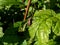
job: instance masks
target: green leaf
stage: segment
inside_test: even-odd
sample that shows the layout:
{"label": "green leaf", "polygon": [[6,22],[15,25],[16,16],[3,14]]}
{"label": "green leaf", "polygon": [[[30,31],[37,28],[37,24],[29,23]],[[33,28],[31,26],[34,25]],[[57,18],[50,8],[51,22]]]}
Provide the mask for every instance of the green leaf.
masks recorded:
{"label": "green leaf", "polygon": [[42,5],[41,1],[38,1],[38,7],[39,9]]}
{"label": "green leaf", "polygon": [[[15,0],[10,1],[12,0],[3,0],[5,1],[1,0],[0,1],[0,6],[2,9],[5,5],[6,8],[8,5],[9,9],[12,5],[19,5],[22,6],[24,4],[22,2],[18,0],[19,1]],[[20,4],[21,4],[22,5],[20,5]]]}
{"label": "green leaf", "polygon": [[27,41],[25,39],[21,45],[27,45]]}
{"label": "green leaf", "polygon": [[[31,27],[29,29],[30,41],[31,42],[34,38],[35,36],[37,40],[37,45],[48,45],[49,39],[49,35],[51,31],[51,29],[53,22],[52,24],[53,20],[52,21],[53,17],[55,17],[56,14],[55,13],[53,10],[39,10],[41,11],[36,11],[33,17],[33,19]],[[44,12],[44,13],[43,14],[43,12]],[[57,18],[56,17],[56,19],[57,19]],[[44,41],[43,42],[43,40],[44,40]]]}
{"label": "green leaf", "polygon": [[[49,38],[48,40],[49,34],[49,30],[50,30],[46,24],[45,23],[44,21],[43,23],[41,23],[36,33],[38,43],[37,41],[37,45],[48,45],[48,44]],[[43,40],[44,40],[44,41],[43,42]],[[39,42],[40,42],[40,43],[39,44]]]}
{"label": "green leaf", "polygon": [[56,16],[55,17],[60,20],[60,13],[56,14]]}
{"label": "green leaf", "polygon": [[25,3],[26,7],[28,3],[28,0],[26,0]]}
{"label": "green leaf", "polygon": [[22,22],[15,22],[14,25],[14,27],[18,27],[21,26]]}
{"label": "green leaf", "polygon": [[34,7],[30,7],[29,10],[29,12],[31,12],[33,8]]}
{"label": "green leaf", "polygon": [[51,29],[52,24],[52,20],[53,19],[49,18],[47,19],[46,20],[46,25],[49,26],[47,27]]}
{"label": "green leaf", "polygon": [[[34,38],[36,32],[39,26],[38,20],[37,22],[33,23],[29,29],[29,34],[31,38]],[[38,25],[38,26],[37,27],[37,25]]]}
{"label": "green leaf", "polygon": [[32,3],[34,3],[38,2],[38,0],[32,0]]}
{"label": "green leaf", "polygon": [[0,22],[0,26],[2,26],[4,24]]}
{"label": "green leaf", "polygon": [[57,43],[52,39],[50,40],[49,41],[49,45],[55,45]]}
{"label": "green leaf", "polygon": [[60,34],[60,21],[57,21],[56,25],[53,30],[54,33],[59,36]]}
{"label": "green leaf", "polygon": [[56,6],[60,8],[60,4],[59,3],[55,5],[58,5]]}
{"label": "green leaf", "polygon": [[0,27],[0,38],[3,37],[4,33],[3,34],[3,29],[4,28]]}
{"label": "green leaf", "polygon": [[[44,10],[36,11],[34,15],[34,17],[39,17],[43,19],[44,19],[55,16],[57,14],[52,10],[51,10],[47,9],[49,10]],[[44,12],[44,13],[43,14],[43,12]]]}

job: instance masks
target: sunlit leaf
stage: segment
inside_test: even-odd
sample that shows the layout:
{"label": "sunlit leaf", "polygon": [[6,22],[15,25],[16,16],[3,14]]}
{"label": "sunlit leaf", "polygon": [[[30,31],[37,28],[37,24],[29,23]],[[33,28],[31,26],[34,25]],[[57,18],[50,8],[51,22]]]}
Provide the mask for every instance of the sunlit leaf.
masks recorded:
{"label": "sunlit leaf", "polygon": [[54,27],[53,31],[56,35],[60,35],[60,21],[57,21],[55,28]]}

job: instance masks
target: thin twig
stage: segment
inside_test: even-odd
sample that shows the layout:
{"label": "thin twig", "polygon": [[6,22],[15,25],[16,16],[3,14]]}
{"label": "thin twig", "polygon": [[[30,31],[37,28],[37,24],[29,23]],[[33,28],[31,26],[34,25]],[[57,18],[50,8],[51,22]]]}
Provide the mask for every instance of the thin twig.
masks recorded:
{"label": "thin twig", "polygon": [[28,4],[26,10],[24,17],[24,21],[25,21],[28,14],[29,9],[31,1],[32,0],[28,0]]}

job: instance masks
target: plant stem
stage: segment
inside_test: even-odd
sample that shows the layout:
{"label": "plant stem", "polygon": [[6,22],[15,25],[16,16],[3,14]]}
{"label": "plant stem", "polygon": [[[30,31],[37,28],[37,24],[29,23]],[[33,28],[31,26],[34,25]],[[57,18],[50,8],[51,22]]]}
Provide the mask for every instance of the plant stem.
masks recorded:
{"label": "plant stem", "polygon": [[25,21],[28,14],[29,9],[31,2],[31,0],[28,0],[28,4],[26,10],[24,17],[24,21]]}

